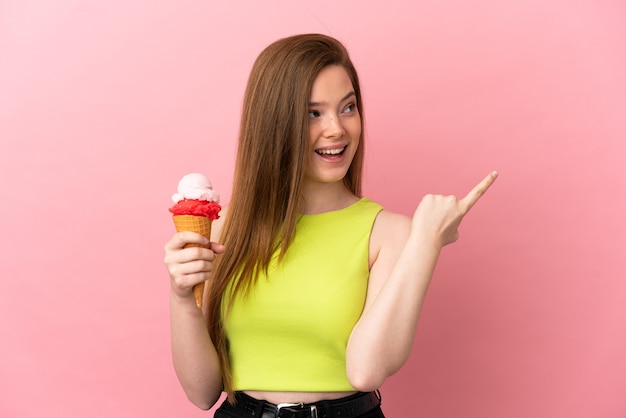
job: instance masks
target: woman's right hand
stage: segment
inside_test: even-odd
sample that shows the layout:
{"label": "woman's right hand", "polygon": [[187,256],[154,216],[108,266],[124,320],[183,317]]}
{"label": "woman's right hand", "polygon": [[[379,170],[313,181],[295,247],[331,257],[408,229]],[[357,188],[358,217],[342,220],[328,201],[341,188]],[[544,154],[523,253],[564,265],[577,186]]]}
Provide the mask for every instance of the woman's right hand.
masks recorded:
{"label": "woman's right hand", "polygon": [[215,255],[224,252],[224,246],[214,242],[210,242],[209,248],[186,245],[205,245],[209,244],[209,240],[200,234],[188,231],[178,232],[165,244],[165,253],[164,262],[166,265],[170,276],[172,292],[177,296],[183,298],[189,298],[195,301],[193,293],[193,287],[209,279],[214,268]]}

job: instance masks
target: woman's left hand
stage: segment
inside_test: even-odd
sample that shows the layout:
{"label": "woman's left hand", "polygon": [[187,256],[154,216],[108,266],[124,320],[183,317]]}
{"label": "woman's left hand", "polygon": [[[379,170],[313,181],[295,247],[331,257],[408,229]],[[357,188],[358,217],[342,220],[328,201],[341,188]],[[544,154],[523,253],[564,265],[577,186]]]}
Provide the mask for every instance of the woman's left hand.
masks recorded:
{"label": "woman's left hand", "polygon": [[414,214],[412,224],[412,232],[418,234],[423,237],[430,238],[438,248],[440,248],[457,240],[459,236],[458,228],[463,218],[494,182],[497,176],[497,172],[493,171],[476,186],[463,198],[459,199],[454,196],[426,195],[419,204]]}

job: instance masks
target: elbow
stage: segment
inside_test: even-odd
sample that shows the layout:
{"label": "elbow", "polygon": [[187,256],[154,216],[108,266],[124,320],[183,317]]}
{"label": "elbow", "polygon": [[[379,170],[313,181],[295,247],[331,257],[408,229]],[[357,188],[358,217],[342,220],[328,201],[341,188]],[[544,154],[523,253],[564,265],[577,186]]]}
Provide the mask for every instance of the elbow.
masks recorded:
{"label": "elbow", "polygon": [[202,410],[208,410],[214,406],[219,399],[219,395],[216,399],[210,399],[205,396],[194,396],[193,394],[187,393],[187,397],[190,402],[195,406]]}
{"label": "elbow", "polygon": [[192,403],[201,410],[206,411],[208,410],[213,406],[207,403],[194,403],[196,402]]}
{"label": "elbow", "polygon": [[348,380],[354,389],[361,392],[370,392],[380,389],[386,379],[398,371],[404,363],[404,361],[393,360],[388,358],[387,361],[377,361],[372,359],[365,361],[351,361],[348,359],[346,370]]}
{"label": "elbow", "polygon": [[202,410],[208,410],[215,404],[212,404],[205,399],[193,399],[195,398],[188,397],[189,401],[195,406]]}
{"label": "elbow", "polygon": [[370,392],[379,389],[382,385],[386,377],[387,376],[378,369],[367,367],[357,367],[347,370],[348,381],[354,389],[360,392]]}
{"label": "elbow", "polygon": [[371,392],[379,389],[387,378],[397,372],[402,366],[408,357],[405,353],[389,352],[389,350],[376,349],[365,349],[354,344],[351,347],[349,343],[346,354],[346,373],[348,381],[355,390],[362,392]]}

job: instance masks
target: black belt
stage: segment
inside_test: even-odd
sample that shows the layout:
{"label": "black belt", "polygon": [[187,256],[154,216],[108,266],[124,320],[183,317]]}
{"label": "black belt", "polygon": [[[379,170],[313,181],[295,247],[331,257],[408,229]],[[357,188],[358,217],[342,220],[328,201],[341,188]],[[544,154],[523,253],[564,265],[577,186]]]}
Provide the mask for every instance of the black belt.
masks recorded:
{"label": "black belt", "polygon": [[251,416],[265,418],[354,418],[364,414],[372,410],[381,404],[380,392],[375,392],[359,393],[335,400],[324,400],[313,403],[287,403],[275,404],[253,398],[242,392],[236,392],[236,400],[234,405],[226,407],[244,412]]}

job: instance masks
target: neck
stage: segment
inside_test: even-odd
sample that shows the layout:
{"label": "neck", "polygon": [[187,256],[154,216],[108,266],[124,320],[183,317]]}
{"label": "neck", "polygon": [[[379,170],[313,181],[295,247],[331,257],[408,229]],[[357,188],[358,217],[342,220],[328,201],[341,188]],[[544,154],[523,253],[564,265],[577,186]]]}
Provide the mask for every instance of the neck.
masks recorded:
{"label": "neck", "polygon": [[342,181],[330,184],[320,183],[310,184],[306,184],[304,188],[304,201],[303,214],[315,214],[333,211],[346,208],[360,199],[348,190]]}

